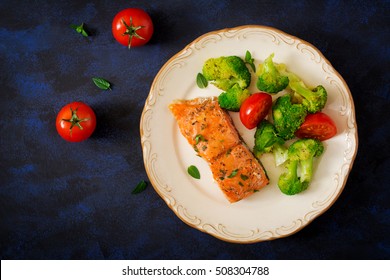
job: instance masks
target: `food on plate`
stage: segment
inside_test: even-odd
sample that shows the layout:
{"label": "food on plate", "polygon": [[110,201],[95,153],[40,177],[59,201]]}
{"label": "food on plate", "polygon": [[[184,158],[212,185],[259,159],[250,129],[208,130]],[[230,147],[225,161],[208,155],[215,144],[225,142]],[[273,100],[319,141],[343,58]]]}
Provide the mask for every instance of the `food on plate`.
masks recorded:
{"label": "food on plate", "polygon": [[269,183],[267,176],[264,169],[257,159],[253,155],[244,143],[240,143],[223,153],[209,162],[210,167],[214,178],[217,182],[228,200],[231,202],[236,202],[245,198],[258,191]]}
{"label": "food on plate", "polygon": [[[306,189],[309,185],[313,171],[313,158],[322,154],[324,148],[321,142],[334,136],[337,132],[336,127],[331,119],[325,114],[320,112],[325,106],[327,101],[327,91],[321,84],[313,88],[309,88],[298,75],[287,70],[286,65],[273,63],[274,54],[271,54],[259,67],[257,71],[258,80],[256,85],[260,89],[270,93],[277,93],[285,89],[285,92],[277,98],[272,107],[273,124],[267,121],[261,122],[257,127],[255,138],[254,153],[259,158],[263,152],[274,152],[275,165],[278,166],[284,163],[288,171],[280,175],[278,182],[278,186],[283,193],[290,195],[298,193]],[[287,157],[286,152],[285,141],[293,139],[295,137],[304,138],[295,142],[288,148]]]}
{"label": "food on plate", "polygon": [[202,73],[206,80],[209,81],[218,88],[224,91],[218,97],[220,106],[225,109],[232,111],[239,111],[241,105],[246,98],[251,95],[247,89],[251,82],[251,74],[244,61],[239,56],[223,56],[216,58],[211,58],[205,61],[202,69]]}
{"label": "food on plate", "polygon": [[293,195],[303,191],[307,189],[312,179],[313,173],[313,165],[314,157],[318,157],[323,153],[324,149],[323,143],[318,140],[314,139],[299,139],[289,146],[288,151],[288,156],[286,164],[287,171],[281,174],[278,181],[278,186],[281,191],[285,194],[289,195]]}
{"label": "food on plate", "polygon": [[141,9],[137,8],[127,8],[117,13],[112,22],[112,33],[114,37],[119,43],[123,45],[128,46],[128,48],[145,45],[147,43],[148,43],[152,36],[154,31],[154,26],[151,18],[148,13]]}
{"label": "food on plate", "polygon": [[196,179],[200,179],[201,177],[200,173],[197,167],[193,165],[190,165],[187,169],[188,174],[194,178]]}
{"label": "food on plate", "polygon": [[[273,153],[276,166],[286,165],[287,171],[279,176],[278,185],[281,191],[289,196],[298,193],[308,188],[313,172],[313,158],[322,154],[324,147],[320,141],[328,139],[337,133],[336,126],[329,116],[321,112],[327,101],[327,92],[323,86],[319,85],[312,89],[306,86],[302,79],[294,73],[287,71],[286,65],[273,62],[274,54],[269,55],[259,66],[256,73],[257,79],[256,87],[263,91],[251,94],[248,90],[251,80],[251,74],[246,66],[248,63],[252,68],[255,62],[248,50],[244,60],[237,56],[223,56],[206,60],[202,69],[202,73],[198,73],[196,81],[200,88],[206,88],[209,82],[224,91],[216,98],[201,98],[185,101],[178,101],[171,104],[170,108],[178,123],[181,132],[199,155],[208,162],[215,180],[230,202],[238,201],[269,183],[268,178],[265,171],[260,163],[261,156],[265,153]],[[227,111],[238,111],[241,122],[248,129],[255,129],[253,154],[241,139]],[[291,140],[295,137],[302,138],[287,147],[286,140]],[[271,94],[275,94],[284,91],[276,99],[274,103]],[[272,107],[272,120],[268,120],[268,114]]]}
{"label": "food on plate", "polygon": [[257,76],[257,80],[256,85],[259,90],[274,94],[275,94],[283,90],[288,86],[289,82],[289,78],[284,74],[279,71],[284,70],[285,66],[284,64],[277,64],[273,62],[274,52],[265,59],[263,63],[259,64],[256,74]]}
{"label": "food on plate", "polygon": [[304,105],[309,113],[315,113],[323,109],[327,101],[327,92],[325,88],[321,85],[319,85],[312,89],[310,89],[301,81],[295,81],[289,83],[289,87],[294,91],[294,93],[299,95],[298,99],[302,105]]}
{"label": "food on plate", "polygon": [[255,93],[248,97],[242,104],[240,108],[239,114],[241,122],[246,128],[251,129],[256,128],[260,121],[264,119],[268,114],[272,106],[272,97],[268,94],[264,92],[258,92],[260,93]]}
{"label": "food on plate", "polygon": [[225,91],[232,87],[233,85],[238,84],[239,87],[243,89],[247,88],[250,84],[251,80],[251,75],[243,60],[237,56],[224,56],[216,58],[211,58],[205,61],[203,67],[202,72],[205,78],[210,81],[218,88]]}
{"label": "food on plate", "polygon": [[208,82],[205,77],[204,77],[202,73],[198,73],[196,78],[196,82],[199,88],[206,88],[208,86]]}
{"label": "food on plate", "polygon": [[70,142],[79,142],[85,140],[91,136],[95,129],[96,125],[96,116],[94,112],[91,107],[86,104],[82,102],[73,102],[64,106],[59,112],[56,119],[56,128],[59,135],[64,139]]}
{"label": "food on plate", "polygon": [[233,124],[231,118],[227,112],[220,108],[216,98],[198,98],[191,100],[174,101],[169,107],[176,119],[181,132],[200,157],[206,159],[208,162],[222,153],[226,152],[234,146],[241,142],[239,135]]}
{"label": "food on plate", "polygon": [[314,114],[308,114],[305,119],[305,120],[298,130],[294,134],[299,138],[311,138],[323,141],[331,138],[337,134],[337,128],[333,120],[326,114],[322,112],[318,112]]}
{"label": "food on plate", "polygon": [[230,202],[236,202],[252,194],[268,184],[268,178],[265,171],[260,163],[249,150],[242,141],[235,127],[229,114],[224,109],[219,106],[218,99],[214,97],[208,98],[198,98],[191,100],[181,100],[173,102],[169,107],[177,122],[180,130],[183,135],[198,154],[207,161],[210,167],[214,178],[225,195]]}
{"label": "food on plate", "polygon": [[254,137],[255,138],[253,151],[256,157],[259,158],[265,153],[273,153],[276,167],[282,164],[287,160],[287,147],[283,144],[285,144],[285,140],[278,136],[274,125],[267,120],[263,119],[257,127]]}
{"label": "food on plate", "polygon": [[238,85],[234,85],[233,87],[229,89],[225,92],[222,92],[218,97],[218,101],[221,107],[227,110],[236,112],[239,111],[242,104],[250,95],[250,92],[246,89],[241,89]]}
{"label": "food on plate", "polygon": [[296,103],[292,103],[292,99],[290,94],[286,94],[277,98],[275,102],[272,107],[272,112],[273,120],[276,131],[279,136],[285,140],[294,139],[295,133],[304,121],[307,114],[306,107],[301,104]]}
{"label": "food on plate", "polygon": [[251,53],[247,50],[245,56],[244,61],[245,59],[245,63],[249,65],[253,72],[256,72],[256,68],[254,62],[254,58],[253,58]]}

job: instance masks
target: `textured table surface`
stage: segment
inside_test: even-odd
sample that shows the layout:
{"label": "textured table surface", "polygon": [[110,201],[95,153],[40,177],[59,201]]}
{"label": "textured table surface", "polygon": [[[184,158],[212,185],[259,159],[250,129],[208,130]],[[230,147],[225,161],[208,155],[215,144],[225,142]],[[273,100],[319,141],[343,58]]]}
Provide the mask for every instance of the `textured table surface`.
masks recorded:
{"label": "textured table surface", "polygon": [[[390,194],[388,174],[390,167],[389,149],[390,129],[390,74],[389,1],[117,1],[21,1],[1,0],[0,5],[0,89],[1,93],[0,144],[0,259],[345,259],[390,259]],[[347,82],[354,98],[359,138],[359,151],[345,188],[336,203],[325,213],[299,232],[289,237],[250,245],[230,244],[187,226],[169,209],[150,184],[145,191],[137,195],[130,194],[140,180],[148,181],[143,162],[139,128],[140,116],[155,75],[166,61],[199,36],[210,31],[256,23],[273,27],[312,43],[320,50]],[[129,51],[114,40],[111,34],[111,20],[117,12],[128,7],[141,7],[150,14],[155,25],[155,33],[148,45]],[[76,100],[87,102],[96,111],[98,126],[92,137],[85,142],[74,144],[63,141],[57,134],[55,127],[56,114],[65,104]],[[92,76],[102,76],[113,83],[113,90],[108,93],[95,87],[91,81]],[[68,26],[85,22],[91,36],[85,39]]]}

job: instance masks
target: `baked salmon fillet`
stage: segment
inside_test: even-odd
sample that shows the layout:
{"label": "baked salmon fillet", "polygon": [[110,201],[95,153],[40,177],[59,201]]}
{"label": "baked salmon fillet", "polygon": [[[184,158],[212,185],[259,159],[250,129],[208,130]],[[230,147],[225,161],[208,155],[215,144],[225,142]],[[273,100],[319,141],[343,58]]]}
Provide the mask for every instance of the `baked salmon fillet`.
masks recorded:
{"label": "baked salmon fillet", "polygon": [[198,98],[191,100],[181,100],[173,102],[169,107],[177,122],[180,130],[183,135],[198,154],[207,161],[211,169],[214,179],[230,203],[236,202],[245,198],[267,185],[269,181],[265,171],[260,162],[254,156],[245,144],[241,139],[237,131],[229,114],[223,109],[219,105],[217,98]]}

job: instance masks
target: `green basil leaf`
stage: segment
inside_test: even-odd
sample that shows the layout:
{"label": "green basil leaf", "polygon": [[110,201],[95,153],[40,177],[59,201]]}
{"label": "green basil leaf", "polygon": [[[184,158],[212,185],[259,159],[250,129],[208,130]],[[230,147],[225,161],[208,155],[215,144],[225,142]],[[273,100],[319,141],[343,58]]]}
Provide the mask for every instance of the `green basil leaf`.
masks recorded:
{"label": "green basil leaf", "polygon": [[136,186],[132,192],[132,194],[137,194],[145,190],[147,186],[147,183],[143,180],[139,182],[137,186]]}
{"label": "green basil leaf", "polygon": [[200,179],[200,173],[196,166],[192,165],[190,166],[189,166],[187,170],[188,174],[192,176],[192,177],[196,179]]}
{"label": "green basil leaf", "polygon": [[196,82],[199,88],[204,88],[208,86],[208,82],[206,78],[204,77],[202,73],[198,73],[196,78]]}
{"label": "green basil leaf", "polygon": [[250,52],[247,50],[245,56],[245,61],[248,62],[252,61],[252,57]]}
{"label": "green basil leaf", "polygon": [[251,69],[252,67],[253,72],[256,72],[256,69],[254,63],[254,59],[253,59],[251,54],[247,49],[245,56],[245,62],[250,65]]}
{"label": "green basil leaf", "polygon": [[95,85],[101,89],[106,90],[108,89],[111,90],[111,84],[106,80],[102,78],[96,77],[92,78],[92,79]]}

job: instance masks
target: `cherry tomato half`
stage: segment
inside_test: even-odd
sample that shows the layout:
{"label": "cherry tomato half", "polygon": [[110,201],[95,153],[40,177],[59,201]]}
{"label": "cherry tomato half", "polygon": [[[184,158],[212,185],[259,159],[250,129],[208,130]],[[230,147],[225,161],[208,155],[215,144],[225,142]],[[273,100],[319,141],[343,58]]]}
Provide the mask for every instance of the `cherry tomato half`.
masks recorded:
{"label": "cherry tomato half", "polygon": [[141,46],[147,43],[151,38],[153,34],[154,28],[153,23],[150,17],[144,10],[136,8],[129,8],[121,11],[115,16],[112,22],[112,32],[115,39],[121,44],[130,47],[135,46]]}
{"label": "cherry tomato half", "polygon": [[96,125],[96,116],[94,112],[91,107],[86,104],[82,102],[73,102],[64,106],[59,112],[56,119],[56,128],[59,135],[64,139],[71,142],[79,142],[85,140],[90,137],[95,129]]}
{"label": "cherry tomato half", "polygon": [[326,114],[321,112],[316,113],[307,115],[304,122],[300,127],[294,134],[299,138],[313,138],[322,141],[329,139],[337,134],[337,128],[333,120]]}
{"label": "cherry tomato half", "polygon": [[239,113],[241,121],[246,128],[251,129],[255,128],[261,120],[265,118],[269,112],[272,106],[272,97],[268,94],[264,92],[261,92],[253,94],[244,101],[240,108],[240,112]]}

